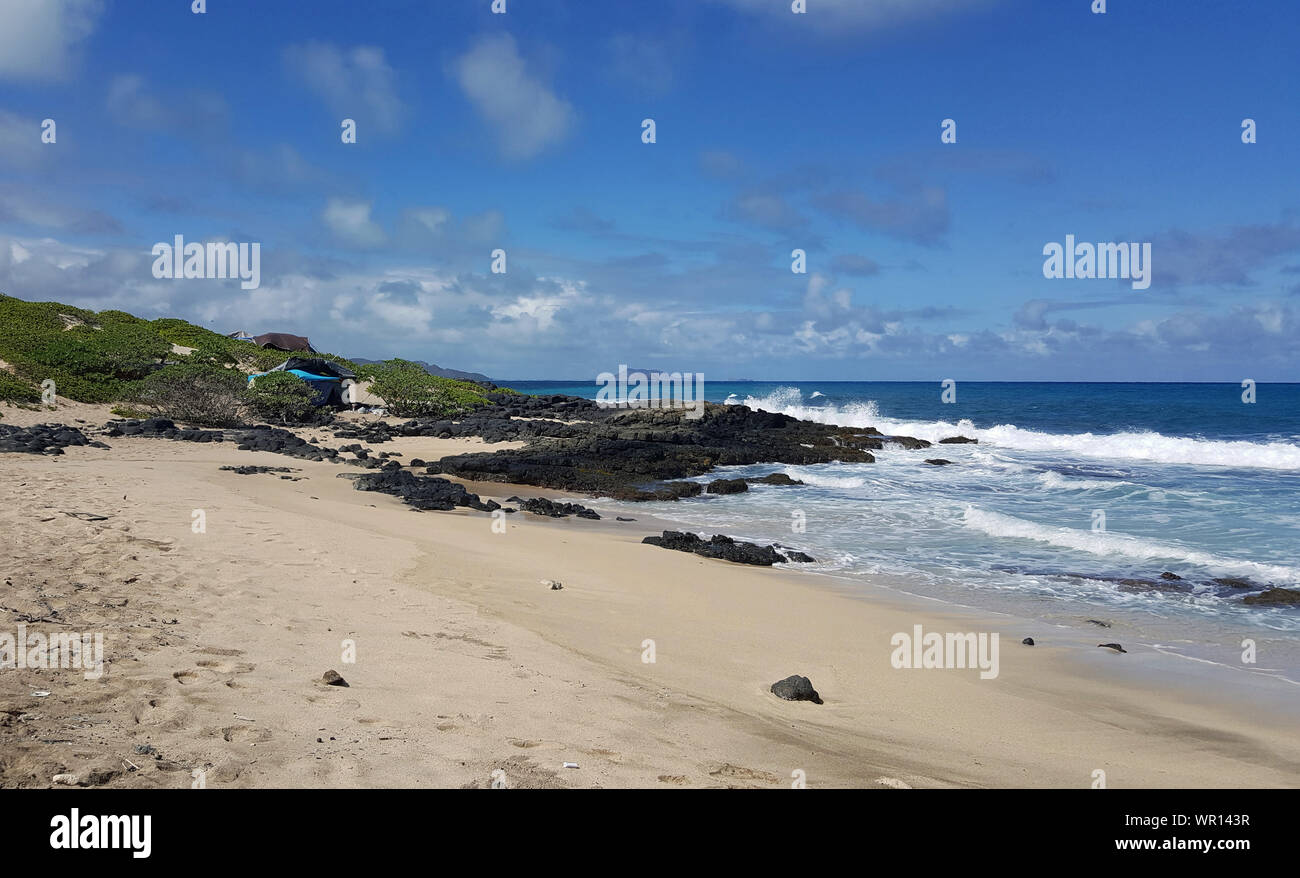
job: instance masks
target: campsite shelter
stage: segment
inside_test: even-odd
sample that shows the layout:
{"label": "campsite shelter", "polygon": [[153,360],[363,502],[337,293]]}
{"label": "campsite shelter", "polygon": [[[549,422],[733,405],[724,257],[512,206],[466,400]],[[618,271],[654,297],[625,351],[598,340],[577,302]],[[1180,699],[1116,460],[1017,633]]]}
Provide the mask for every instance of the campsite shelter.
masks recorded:
{"label": "campsite shelter", "polygon": [[[343,386],[345,382],[350,384],[356,381],[357,376],[353,371],[337,363],[319,358],[291,357],[268,372],[287,371],[304,380],[314,391],[313,404],[342,406],[345,401]],[[269,373],[257,373],[248,377],[251,385],[258,377]]]}
{"label": "campsite shelter", "polygon": [[310,343],[309,338],[286,333],[266,333],[255,337],[252,340],[261,347],[270,348],[292,353],[302,352],[309,353],[317,353]]}

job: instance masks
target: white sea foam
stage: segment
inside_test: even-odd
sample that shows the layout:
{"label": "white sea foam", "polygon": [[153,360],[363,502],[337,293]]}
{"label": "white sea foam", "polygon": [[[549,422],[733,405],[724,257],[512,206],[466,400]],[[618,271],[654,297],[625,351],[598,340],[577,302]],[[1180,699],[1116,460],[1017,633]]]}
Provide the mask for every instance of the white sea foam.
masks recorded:
{"label": "white sea foam", "polygon": [[1135,487],[1131,482],[1116,480],[1109,481],[1090,479],[1064,475],[1055,471],[1049,470],[1038,474],[1035,478],[1043,487],[1052,490],[1102,490],[1120,487]]}
{"label": "white sea foam", "polygon": [[1153,540],[1108,531],[1100,532],[1060,526],[1054,527],[967,505],[962,522],[966,527],[995,537],[1028,539],[1058,547],[1109,557],[1121,556],[1138,560],[1159,560],[1203,567],[1214,573],[1244,575],[1267,582],[1300,582],[1300,569],[1226,557]]}
{"label": "white sea foam", "polygon": [[792,478],[803,481],[807,485],[819,487],[845,489],[852,489],[864,487],[868,480],[864,477],[829,475],[811,468],[787,468],[783,471]]}
{"label": "white sea foam", "polygon": [[[780,413],[815,422],[843,426],[864,427],[873,426],[887,434],[909,435],[934,442],[957,434],[978,439],[981,444],[1020,451],[1078,456],[1115,461],[1131,460],[1181,465],[1237,467],[1300,471],[1300,445],[1283,442],[1253,442],[1241,440],[1219,440],[1169,436],[1149,431],[1129,432],[1101,435],[1091,433],[1053,434],[1024,429],[1011,424],[976,429],[969,420],[922,422],[901,421],[882,416],[875,401],[855,402],[844,404],[806,405],[799,387],[780,387],[763,397],[748,396],[741,402],[749,407]],[[734,394],[727,401],[735,405],[737,400]]]}

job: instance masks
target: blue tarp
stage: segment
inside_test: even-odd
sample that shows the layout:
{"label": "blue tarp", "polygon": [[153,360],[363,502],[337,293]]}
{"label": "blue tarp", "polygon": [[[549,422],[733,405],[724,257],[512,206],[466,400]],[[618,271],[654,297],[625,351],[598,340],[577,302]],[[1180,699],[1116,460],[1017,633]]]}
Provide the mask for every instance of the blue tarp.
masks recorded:
{"label": "blue tarp", "polygon": [[[298,369],[284,370],[307,382],[315,393],[313,400],[313,405],[323,405],[329,402],[334,390],[334,386],[340,383],[341,379],[337,377],[318,375]],[[257,373],[248,377],[250,383],[257,378],[270,373]]]}

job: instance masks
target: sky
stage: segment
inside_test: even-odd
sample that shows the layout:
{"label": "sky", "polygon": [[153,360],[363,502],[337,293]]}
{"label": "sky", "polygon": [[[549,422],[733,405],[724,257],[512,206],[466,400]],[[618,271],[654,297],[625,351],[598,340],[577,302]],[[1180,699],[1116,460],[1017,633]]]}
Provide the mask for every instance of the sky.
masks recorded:
{"label": "sky", "polygon": [[[318,349],[371,360],[399,356],[509,379],[579,379],[628,366],[703,373],[710,380],[1300,381],[1300,357],[1300,5],[1290,0],[1108,0],[1099,15],[1092,0],[809,0],[798,15],[789,0],[505,0],[505,14],[492,13],[493,0],[208,1],[199,15],[188,0],[0,0],[0,291],[20,298],[188,319],[215,330],[307,334]],[[188,242],[259,243],[261,285],[244,290],[238,280],[155,278],[153,248],[180,235]],[[1151,285],[1144,290],[1121,278],[1044,278],[1045,245],[1075,241],[1150,243]],[[342,142],[343,119],[355,121],[356,143]],[[1254,119],[1255,143],[1243,143],[1243,119]],[[493,251],[505,250],[505,272],[493,272]],[[805,272],[791,271],[795,249],[805,252]],[[947,119],[955,122],[955,143],[940,138]]]}

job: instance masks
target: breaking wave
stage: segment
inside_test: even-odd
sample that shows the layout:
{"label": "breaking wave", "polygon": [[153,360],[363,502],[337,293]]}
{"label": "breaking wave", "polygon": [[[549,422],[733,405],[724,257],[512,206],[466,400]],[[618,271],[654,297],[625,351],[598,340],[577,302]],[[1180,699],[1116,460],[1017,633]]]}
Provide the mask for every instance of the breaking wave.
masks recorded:
{"label": "breaking wave", "polygon": [[875,427],[887,434],[907,435],[932,441],[958,435],[979,439],[981,444],[1020,451],[1087,457],[1112,461],[1149,461],[1163,464],[1291,470],[1300,470],[1300,445],[1283,442],[1258,442],[1171,436],[1151,431],[1123,432],[1112,434],[1076,433],[1054,434],[1025,429],[1009,423],[980,429],[967,420],[923,422],[901,421],[882,416],[875,401],[853,402],[845,404],[809,404],[798,387],[781,387],[762,397],[746,396],[742,401],[733,393],[726,402],[788,415],[813,422],[852,427]]}
{"label": "breaking wave", "polygon": [[1028,539],[1058,547],[1109,557],[1120,556],[1142,561],[1162,560],[1172,565],[1194,565],[1222,575],[1244,575],[1266,582],[1300,583],[1300,569],[1227,557],[1148,539],[1110,532],[1098,532],[1067,527],[1054,527],[967,505],[962,520],[963,526],[994,537]]}

